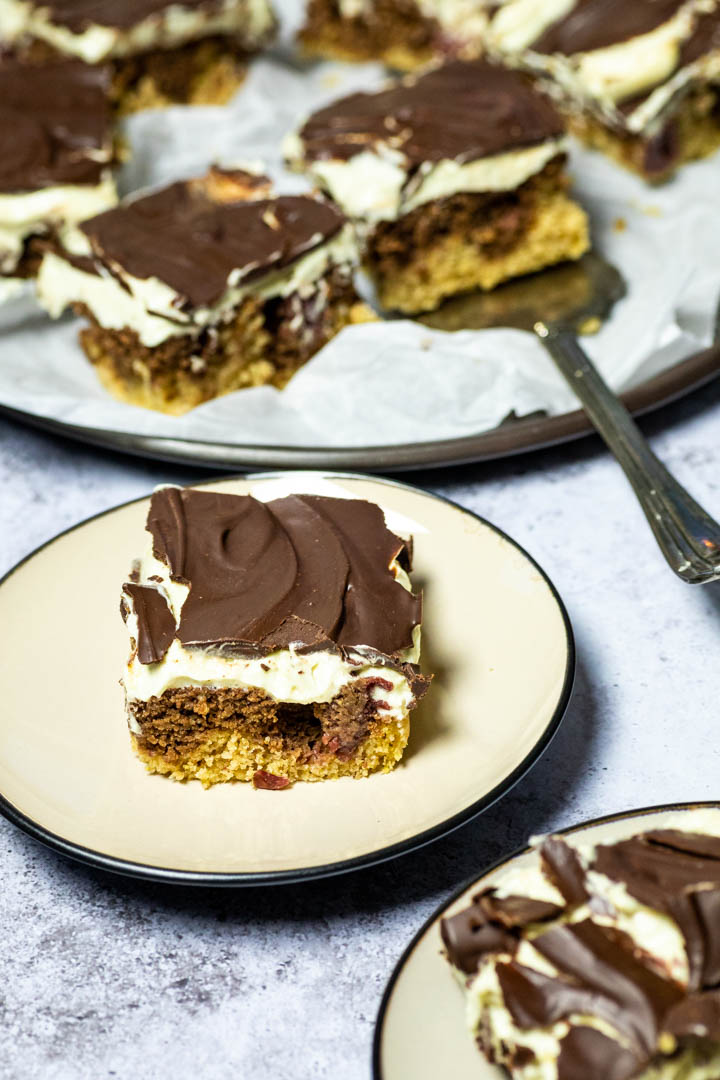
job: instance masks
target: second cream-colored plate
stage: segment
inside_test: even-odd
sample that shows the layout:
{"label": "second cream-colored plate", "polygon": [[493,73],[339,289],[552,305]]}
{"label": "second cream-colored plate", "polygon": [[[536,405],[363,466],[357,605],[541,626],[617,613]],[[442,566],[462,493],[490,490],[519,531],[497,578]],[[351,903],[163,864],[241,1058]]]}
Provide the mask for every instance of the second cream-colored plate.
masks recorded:
{"label": "second cream-colored plate", "polygon": [[538,757],[556,730],[569,699],[574,669],[572,633],[563,605],[544,573],[518,546],[486,522],[448,502],[404,485],[347,475],[293,473],[218,482],[206,486],[231,493],[328,491],[374,500],[395,516],[389,524],[412,531],[415,539],[415,581],[425,589],[423,670],[435,672],[434,685],[413,718],[411,739],[402,763],[394,772],[364,779],[297,785],[283,792],[257,791],[247,784],[225,784],[205,791],[197,782],[182,784],[147,774],[130,750],[120,680],[128,643],[119,612],[120,590],[132,560],[143,549],[147,498],[109,511],[61,535],[21,563],[0,585],[0,666],[4,704],[0,716],[0,811],[23,829],[63,853],[117,872],[184,883],[249,884],[321,876],[380,861],[428,842],[468,820],[505,792]]}
{"label": "second cream-colored plate", "polygon": [[[373,1056],[373,1080],[438,1080],[441,1076],[459,1080],[503,1080],[508,1074],[502,1069],[487,1062],[478,1049],[465,1025],[465,997],[444,955],[440,932],[440,920],[467,907],[472,897],[483,888],[498,883],[507,871],[537,865],[537,853],[527,849],[491,868],[441,906],[418,933],[398,963],[384,996],[376,1026]],[[720,836],[720,803],[710,802],[697,804],[677,804],[634,811],[594,820],[562,831],[571,835],[582,833],[584,843],[608,843],[651,829],[683,828],[689,810],[703,810],[708,831]]]}

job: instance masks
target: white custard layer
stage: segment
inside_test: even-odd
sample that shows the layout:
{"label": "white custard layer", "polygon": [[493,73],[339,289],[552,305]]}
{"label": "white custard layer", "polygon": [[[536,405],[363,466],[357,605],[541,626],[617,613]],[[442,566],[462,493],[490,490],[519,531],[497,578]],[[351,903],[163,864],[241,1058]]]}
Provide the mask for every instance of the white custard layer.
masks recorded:
{"label": "white custard layer", "polygon": [[98,185],[63,185],[18,193],[0,194],[0,271],[10,273],[17,264],[22,253],[24,243],[30,235],[45,232],[49,228],[61,228],[74,224],[110,208],[117,203],[117,192],[112,174],[108,169]]}
{"label": "white custard layer", "polygon": [[52,19],[49,9],[34,0],[0,0],[0,22],[5,40],[12,42],[28,37],[45,41],[59,51],[92,63],[133,55],[156,49],[169,49],[212,35],[230,36],[249,46],[259,44],[271,35],[275,25],[274,15],[267,0],[218,0],[217,4],[205,9],[177,3],[147,17],[127,29],[90,23],[82,32],[76,33]]}
{"label": "white custard layer", "polygon": [[[699,76],[712,77],[720,68],[720,54],[710,55],[678,70],[681,48],[692,32],[696,15],[703,10],[711,10],[716,0],[688,0],[672,18],[649,32],[610,46],[567,56],[534,52],[530,46],[552,23],[568,14],[575,6],[575,0],[506,0],[491,21],[487,36],[489,48],[509,61],[551,76],[563,96],[595,110],[612,120],[620,120],[630,131],[640,133],[650,127],[671,99],[686,83]],[[617,110],[618,103],[652,90],[647,99],[633,112],[623,117]]]}
{"label": "white custard layer", "polygon": [[512,191],[540,172],[554,157],[565,152],[567,147],[565,138],[549,140],[538,145],[465,162],[448,159],[423,164],[409,183],[407,162],[401,152],[386,144],[379,143],[347,160],[335,159],[303,162],[301,138],[291,135],[284,144],[285,153],[293,167],[301,169],[340,206],[347,215],[359,222],[376,223],[380,221],[395,220],[414,209],[435,200],[461,193]]}
{"label": "white custard layer", "polygon": [[[37,278],[38,298],[51,316],[57,317],[71,304],[84,302],[103,328],[119,330],[126,327],[136,332],[143,346],[154,347],[173,337],[200,334],[204,329],[221,324],[230,318],[244,299],[250,296],[263,300],[292,294],[309,295],[316,283],[335,266],[351,267],[357,263],[357,247],[353,228],[347,223],[328,243],[321,243],[285,267],[243,284],[243,276],[252,272],[252,265],[231,273],[225,292],[212,307],[181,311],[182,298],[169,286],[156,278],[142,279],[123,273],[121,267],[115,268],[124,285],[101,268],[101,274],[88,273],[71,265],[63,258],[52,253],[44,257]],[[77,232],[67,240],[69,250],[75,254],[88,254],[89,248],[82,233]]]}

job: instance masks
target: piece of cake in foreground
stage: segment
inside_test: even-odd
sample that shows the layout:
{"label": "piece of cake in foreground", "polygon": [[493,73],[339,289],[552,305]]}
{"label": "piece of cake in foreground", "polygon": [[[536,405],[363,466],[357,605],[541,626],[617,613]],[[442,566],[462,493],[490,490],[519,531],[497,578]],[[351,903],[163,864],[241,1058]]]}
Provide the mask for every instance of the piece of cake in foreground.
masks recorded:
{"label": "piece of cake in foreground", "polygon": [[37,66],[63,58],[77,58],[91,64],[109,64],[113,73],[112,94],[123,112],[178,103],[201,104],[223,104],[244,79],[247,58],[268,44],[275,35],[276,20],[268,0],[81,0],[0,0],[0,45],[12,47]]}
{"label": "piece of cake in foreground", "polygon": [[480,61],[455,61],[421,76],[411,76],[382,92],[353,94],[314,113],[299,131],[286,140],[285,151],[290,164],[305,173],[355,221],[364,240],[364,263],[375,283],[382,307],[414,314],[433,309],[448,296],[477,288],[489,289],[506,280],[582,255],[589,245],[586,213],[567,195],[565,126],[552,104],[519,73]]}
{"label": "piece of cake in foreground", "polygon": [[178,415],[211,398],[245,387],[266,384],[282,387],[297,369],[347,324],[373,317],[358,298],[352,281],[357,255],[353,228],[329,202],[310,196],[271,196],[268,178],[245,171],[215,169],[202,179],[178,182],[164,189],[130,197],[113,210],[83,222],[58,249],[45,255],[38,276],[38,297],[53,317],[71,305],[92,324],[80,334],[81,345],[107,389],[125,402]]}
{"label": "piece of cake in foreground", "polygon": [[678,827],[653,830],[594,846],[577,837],[550,837],[539,843],[537,867],[509,868],[496,884],[481,891],[467,909],[443,921],[441,929],[447,955],[466,992],[466,1017],[472,1035],[487,1058],[521,1080],[716,1080],[720,1074],[720,828],[717,812],[698,809],[677,815]]}
{"label": "piece of cake in foreground", "polygon": [[559,6],[531,4],[526,0],[506,0],[494,10],[487,37],[490,48],[542,77],[568,117],[573,132],[652,182],[667,179],[682,163],[705,156],[720,148],[720,7],[715,0],[572,0]]}
{"label": "piece of cake in foreground", "polygon": [[348,61],[382,60],[389,66],[402,71],[416,69],[434,59],[479,55],[483,50],[483,37],[488,23],[488,14],[494,7],[490,0],[309,0],[304,23],[299,35],[300,48],[307,56],[319,56]]}
{"label": "piece of cake in foreground", "polygon": [[256,786],[283,788],[294,781],[363,776],[392,769],[401,758],[409,736],[409,713],[430,683],[418,670],[422,599],[411,591],[409,576],[412,543],[388,531],[381,508],[364,500],[297,494],[264,503],[251,496],[163,487],[153,495],[146,525],[152,541],[124,587],[121,608],[131,636],[131,653],[124,678],[128,721],[134,748],[149,770],[181,780],[197,778],[206,786],[229,780],[254,780]]}
{"label": "piece of cake in foreground", "polygon": [[43,239],[88,216],[115,205],[117,198],[112,169],[115,157],[113,124],[109,102],[109,71],[77,62],[55,62],[37,70],[8,55],[0,59],[0,268],[0,277],[32,277],[40,262]]}

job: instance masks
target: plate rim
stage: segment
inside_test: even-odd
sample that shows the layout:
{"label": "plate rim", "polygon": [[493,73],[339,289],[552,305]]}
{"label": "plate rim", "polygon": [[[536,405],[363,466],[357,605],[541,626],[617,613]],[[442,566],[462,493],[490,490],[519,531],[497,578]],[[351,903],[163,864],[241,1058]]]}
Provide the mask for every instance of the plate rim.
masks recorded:
{"label": "plate rim", "polygon": [[[530,563],[548,587],[560,613],[565,634],[566,658],[564,678],[556,706],[540,737],[516,768],[485,795],[443,822],[405,839],[362,855],[328,864],[287,870],[226,872],[170,869],[108,855],[76,843],[51,831],[20,810],[0,790],[0,815],[41,844],[77,862],[126,877],[158,883],[200,887],[224,887],[233,888],[296,883],[336,876],[389,861],[404,854],[417,850],[453,832],[483,812],[510,791],[541,757],[554,738],[570,703],[576,672],[576,649],[573,627],[562,597],[548,574],[522,546],[499,527],[451,499],[414,485],[383,477],[331,470],[304,470],[316,473],[327,479],[368,481],[408,490],[443,503],[475,519],[506,541]],[[63,537],[107,515],[148,499],[151,492],[98,512],[58,533],[27,554],[0,577],[0,588],[29,561]],[[179,485],[185,487],[199,487],[236,480],[273,480],[287,476],[288,469],[217,476],[195,484]]]}
{"label": "plate rim", "polygon": [[[410,957],[426,934],[448,908],[466,892],[481,881],[531,850],[530,845],[525,845],[495,861],[481,872],[467,879],[426,918],[396,962],[384,990],[376,1016],[372,1045],[371,1068],[372,1080],[385,1080],[381,1062],[382,1040],[387,1012],[394,989]],[[720,799],[659,804],[623,811],[618,811],[592,818],[552,831],[552,835],[566,836],[597,826],[660,812],[687,811],[695,809],[720,808]]]}
{"label": "plate rim", "polygon": [[[286,447],[219,443],[168,436],[137,435],[113,429],[92,428],[38,415],[0,402],[0,414],[22,424],[99,448],[142,458],[208,468],[225,469],[234,474],[237,470],[309,468],[374,472],[409,471],[496,460],[564,444],[594,434],[595,430],[582,409],[551,416],[526,416],[477,434],[427,442],[368,447]],[[618,396],[634,416],[644,415],[674,402],[702,388],[720,375],[720,342],[689,355]],[[514,430],[526,433],[519,443],[503,437]]]}

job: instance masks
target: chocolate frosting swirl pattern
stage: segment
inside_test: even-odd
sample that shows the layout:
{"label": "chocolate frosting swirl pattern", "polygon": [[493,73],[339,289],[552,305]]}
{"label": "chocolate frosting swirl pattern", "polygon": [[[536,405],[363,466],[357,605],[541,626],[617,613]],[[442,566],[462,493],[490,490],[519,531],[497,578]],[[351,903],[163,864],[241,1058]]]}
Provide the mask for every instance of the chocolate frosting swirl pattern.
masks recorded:
{"label": "chocolate frosting swirl pattern", "polygon": [[72,61],[63,61],[36,66],[24,64],[10,56],[0,56],[0,193],[20,193],[60,185],[97,185],[113,156],[108,70]]}
{"label": "chocolate frosting swirl pattern", "polygon": [[[162,592],[130,583],[124,589],[133,600],[138,621],[138,659],[145,664],[161,659],[175,635],[184,646],[229,648],[244,656],[262,656],[293,644],[299,651],[321,649],[349,651],[364,645],[392,663],[401,664],[403,653],[412,647],[414,627],[420,623],[422,600],[397,581],[391,566],[396,560],[409,568],[410,545],[387,529],[381,508],[363,500],[294,495],[265,504],[251,497],[164,487],[153,495],[147,521],[155,558],[167,566],[172,581],[189,587],[177,627]],[[174,623],[170,636],[168,614]]]}
{"label": "chocolate frosting swirl pattern", "polygon": [[410,77],[383,92],[354,94],[335,102],[312,115],[299,132],[304,156],[308,161],[327,159],[348,160],[379,142],[386,142],[403,154],[411,166],[448,159],[463,163],[498,154],[508,150],[535,145],[563,135],[563,124],[552,104],[532,87],[522,74],[481,61],[455,61],[419,77]]}
{"label": "chocolate frosting swirl pattern", "polygon": [[230,284],[246,283],[289,264],[337,234],[346,220],[331,204],[309,196],[286,196],[230,202],[214,202],[196,184],[180,181],[151,194],[136,198],[85,222],[82,226],[98,262],[111,274],[115,268],[138,279],[157,278],[178,294],[182,308],[204,308],[216,302]]}
{"label": "chocolate frosting swirl pattern", "polygon": [[[597,848],[588,860],[560,836],[546,839],[539,849],[541,876],[562,897],[564,907],[531,897],[499,896],[495,887],[476,894],[469,908],[442,922],[441,934],[450,962],[468,977],[468,987],[488,963],[493,965],[503,1003],[519,1033],[519,1055],[504,1062],[523,1075],[518,1061],[534,1061],[531,1034],[561,1024],[556,1068],[558,1080],[631,1080],[666,1055],[679,1054],[701,1042],[720,1043],[720,837],[669,829],[652,831]],[[671,972],[661,955],[652,955],[617,922],[612,889],[619,884],[638,904],[674,921],[684,942],[688,973],[684,981]],[[528,966],[527,947],[551,966]],[[507,911],[518,913],[510,922]]]}

